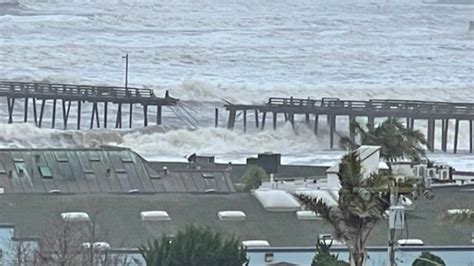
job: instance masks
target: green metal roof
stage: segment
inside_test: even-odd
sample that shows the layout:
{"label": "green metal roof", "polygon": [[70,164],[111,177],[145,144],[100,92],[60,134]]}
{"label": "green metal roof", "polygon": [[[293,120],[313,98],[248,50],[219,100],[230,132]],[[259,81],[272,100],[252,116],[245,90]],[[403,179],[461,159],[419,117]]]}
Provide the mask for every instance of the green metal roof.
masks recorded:
{"label": "green metal roof", "polygon": [[[47,193],[51,191],[59,191],[63,193],[116,193],[134,191],[149,193],[160,192],[202,192],[211,189],[221,192],[231,192],[235,191],[230,178],[230,172],[225,170],[213,171],[212,169],[204,170],[175,169],[166,173],[160,169],[155,170],[149,163],[136,153],[127,148],[103,147],[99,149],[0,149],[0,187],[4,189],[5,193]],[[211,173],[214,178],[204,178],[202,173]]]}

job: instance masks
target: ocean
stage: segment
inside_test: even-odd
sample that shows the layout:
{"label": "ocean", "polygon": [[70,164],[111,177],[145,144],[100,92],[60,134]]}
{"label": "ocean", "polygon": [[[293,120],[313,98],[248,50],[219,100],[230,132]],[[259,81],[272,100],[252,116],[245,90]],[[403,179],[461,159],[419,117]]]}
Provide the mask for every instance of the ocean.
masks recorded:
{"label": "ocean", "polygon": [[[185,160],[186,155],[193,153],[216,155],[219,162],[239,162],[256,153],[270,151],[282,153],[284,164],[328,164],[339,157],[344,151],[329,151],[327,131],[322,121],[321,135],[314,136],[311,129],[302,122],[297,124],[296,129],[282,123],[275,132],[270,128],[262,131],[249,126],[249,133],[243,134],[239,120],[235,131],[225,129],[226,114],[222,106],[225,100],[234,103],[263,103],[270,96],[355,99],[362,100],[378,98],[474,102],[474,31],[469,31],[469,21],[474,20],[474,1],[444,1],[440,3],[412,0],[323,0],[319,1],[297,0],[197,0],[101,0],[0,0],[0,79],[5,80],[122,86],[124,82],[124,54],[129,53],[129,86],[150,88],[163,97],[167,89],[173,97],[181,98],[181,107],[189,111],[197,121],[195,126],[184,123],[170,110],[164,109],[163,126],[140,128],[141,108],[136,109],[134,129],[110,130],[78,130],[40,129],[31,124],[22,124],[19,111],[14,124],[6,124],[6,100],[0,100],[0,147],[97,147],[101,145],[118,145],[132,148],[147,158],[157,160]],[[474,156],[464,153],[455,155],[436,152],[429,157],[454,165],[459,170],[474,170]],[[469,144],[467,123],[461,123],[460,149],[467,149]],[[214,110],[220,108],[220,127],[214,128]],[[340,135],[347,131],[347,120],[338,125]],[[51,119],[50,104],[46,109],[46,128]],[[415,127],[425,132],[426,124],[418,120]],[[440,132],[436,132],[437,148],[440,148]],[[448,148],[452,146],[454,136],[450,136]],[[73,106],[71,120],[75,121]],[[15,108],[22,109],[20,102]]]}

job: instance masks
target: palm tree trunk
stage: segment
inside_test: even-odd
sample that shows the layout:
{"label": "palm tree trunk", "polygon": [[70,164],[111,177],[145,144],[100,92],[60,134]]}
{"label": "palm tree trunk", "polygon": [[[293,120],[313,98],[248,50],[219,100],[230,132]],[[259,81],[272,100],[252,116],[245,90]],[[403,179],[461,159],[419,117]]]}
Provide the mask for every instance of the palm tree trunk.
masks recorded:
{"label": "palm tree trunk", "polygon": [[350,250],[350,265],[353,266],[363,266],[365,261],[365,250],[363,242],[362,231],[361,231],[356,239],[355,238],[354,244]]}

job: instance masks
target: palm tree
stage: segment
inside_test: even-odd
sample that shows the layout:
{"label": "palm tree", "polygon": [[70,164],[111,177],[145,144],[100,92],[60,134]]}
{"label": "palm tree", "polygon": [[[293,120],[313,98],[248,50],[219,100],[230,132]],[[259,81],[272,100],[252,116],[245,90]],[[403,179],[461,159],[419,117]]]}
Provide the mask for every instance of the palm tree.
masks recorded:
{"label": "palm tree", "polygon": [[426,156],[424,147],[427,143],[424,134],[417,130],[407,128],[396,118],[389,118],[374,128],[373,125],[367,125],[365,128],[355,121],[351,122],[350,129],[357,136],[359,136],[360,144],[357,143],[349,137],[345,136],[340,139],[340,146],[351,150],[357,149],[360,145],[374,145],[381,146],[380,156],[388,162],[393,162],[404,158],[408,158],[414,161],[419,161]]}
{"label": "palm tree", "polygon": [[359,156],[355,151],[344,156],[340,165],[338,175],[341,185],[338,202],[338,206],[329,206],[324,203],[322,199],[312,198],[311,196],[303,195],[298,196],[299,200],[309,208],[317,213],[334,228],[334,238],[344,243],[349,248],[351,265],[362,266],[365,260],[365,248],[366,242],[373,228],[383,217],[384,212],[389,208],[388,197],[389,199],[389,186],[390,182],[389,177],[375,173],[366,178],[363,177],[361,162]]}

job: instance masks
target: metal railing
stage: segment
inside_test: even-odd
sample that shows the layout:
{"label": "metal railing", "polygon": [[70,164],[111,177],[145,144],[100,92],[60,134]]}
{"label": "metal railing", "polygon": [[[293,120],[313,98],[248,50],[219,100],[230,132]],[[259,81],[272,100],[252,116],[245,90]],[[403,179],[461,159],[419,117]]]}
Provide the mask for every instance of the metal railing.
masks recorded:
{"label": "metal railing", "polygon": [[69,96],[95,96],[100,97],[123,98],[157,98],[152,90],[148,89],[130,88],[106,86],[87,86],[81,85],[61,84],[39,83],[17,82],[0,81],[0,91],[5,92],[18,93],[27,95],[30,94],[54,95],[56,96],[60,95]]}
{"label": "metal railing", "polygon": [[423,113],[437,113],[460,114],[470,114],[474,115],[474,103],[460,103],[440,102],[422,101],[400,100],[382,100],[376,99],[367,101],[349,100],[341,100],[337,98],[323,98],[318,100],[307,98],[308,99],[296,98],[283,98],[271,97],[265,106],[272,106],[279,107],[279,106],[300,108],[300,107],[323,108],[339,108],[357,110],[362,111],[366,110],[371,111],[407,111]]}

